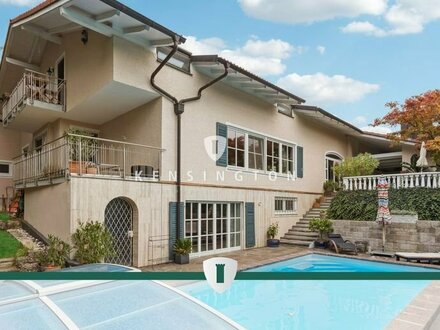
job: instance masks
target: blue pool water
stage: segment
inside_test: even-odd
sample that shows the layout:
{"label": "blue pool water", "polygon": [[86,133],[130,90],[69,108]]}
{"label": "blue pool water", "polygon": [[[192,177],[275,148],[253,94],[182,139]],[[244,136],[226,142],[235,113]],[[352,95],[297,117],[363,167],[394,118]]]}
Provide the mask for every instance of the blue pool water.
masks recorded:
{"label": "blue pool water", "polygon": [[[221,312],[248,329],[299,329],[303,330],[312,329],[383,329],[430,281],[235,281],[229,289],[223,294],[217,294],[204,281],[180,288],[186,292]],[[302,271],[306,272],[329,271],[362,272],[433,271],[427,268],[395,265],[391,264],[320,255],[316,254],[311,254],[304,256],[256,268],[249,271],[271,271],[295,272]]]}

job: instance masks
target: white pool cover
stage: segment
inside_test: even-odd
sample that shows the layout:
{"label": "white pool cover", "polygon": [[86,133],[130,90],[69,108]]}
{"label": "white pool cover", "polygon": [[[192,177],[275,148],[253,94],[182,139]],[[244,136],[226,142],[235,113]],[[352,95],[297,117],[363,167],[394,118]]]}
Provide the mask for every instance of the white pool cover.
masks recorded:
{"label": "white pool cover", "polygon": [[236,329],[241,327],[209,307],[200,303],[189,296],[162,283],[153,281],[0,281],[0,328],[9,329],[140,329]]}

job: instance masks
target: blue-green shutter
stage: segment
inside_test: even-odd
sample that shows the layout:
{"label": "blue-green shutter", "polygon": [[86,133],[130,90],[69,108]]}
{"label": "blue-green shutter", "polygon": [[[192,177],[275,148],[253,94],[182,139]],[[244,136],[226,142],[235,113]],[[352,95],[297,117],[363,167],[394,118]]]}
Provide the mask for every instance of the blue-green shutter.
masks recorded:
{"label": "blue-green shutter", "polygon": [[216,127],[216,135],[225,139],[218,139],[217,142],[217,152],[218,154],[219,150],[223,150],[222,154],[220,156],[216,162],[217,166],[227,167],[227,142],[226,144],[227,139],[227,125],[217,122]]}
{"label": "blue-green shutter", "polygon": [[246,248],[254,247],[256,245],[255,240],[255,204],[253,203],[245,203],[245,217],[246,215],[245,224],[245,232]]}
{"label": "blue-green shutter", "polygon": [[[170,260],[173,260],[174,256],[173,247],[177,240],[176,234],[177,220],[177,202],[170,202],[169,205],[169,256]],[[179,238],[183,238],[184,236],[184,203],[180,203],[180,223]]]}
{"label": "blue-green shutter", "polygon": [[297,177],[299,178],[303,178],[304,173],[303,158],[303,147],[299,146],[297,146]]}

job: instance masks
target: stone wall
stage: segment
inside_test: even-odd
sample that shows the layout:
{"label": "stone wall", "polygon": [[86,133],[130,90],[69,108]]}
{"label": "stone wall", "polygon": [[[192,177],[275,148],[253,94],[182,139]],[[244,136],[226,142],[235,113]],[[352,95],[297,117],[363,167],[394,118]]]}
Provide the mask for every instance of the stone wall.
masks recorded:
{"label": "stone wall", "polygon": [[[440,252],[440,221],[419,221],[415,224],[407,223],[395,223],[386,226],[386,251],[395,252],[399,251],[406,252]],[[382,225],[372,221],[361,221],[333,220],[334,233],[340,233],[344,238],[352,241],[361,240],[369,241],[371,250],[379,250],[382,246]]]}

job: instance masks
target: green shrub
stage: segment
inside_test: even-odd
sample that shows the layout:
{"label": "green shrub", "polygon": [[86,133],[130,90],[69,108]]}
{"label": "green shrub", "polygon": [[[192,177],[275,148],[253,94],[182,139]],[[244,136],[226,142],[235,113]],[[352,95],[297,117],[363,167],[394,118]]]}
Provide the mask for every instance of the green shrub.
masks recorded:
{"label": "green shrub", "polygon": [[6,212],[0,212],[0,221],[8,221],[10,218],[9,214]]}
{"label": "green shrub", "polygon": [[335,181],[331,180],[328,180],[324,182],[323,187],[324,191],[328,192],[332,192],[338,189],[338,185]]}
{"label": "green shrub", "polygon": [[379,166],[379,161],[372,156],[371,154],[367,153],[363,153],[354,157],[348,158],[341,162],[341,163],[334,166],[334,171],[336,175],[341,177],[362,176],[369,175],[373,174],[375,169]]}
{"label": "green shrub", "polygon": [[[440,221],[440,189],[420,188],[409,188],[405,189],[389,189],[389,202],[390,210],[404,210],[417,212],[419,220],[427,220]],[[366,221],[373,221],[376,219],[378,199],[377,196],[377,191],[340,191],[334,198],[327,212],[327,216],[331,219]]]}
{"label": "green shrub", "polygon": [[92,221],[90,222],[80,223],[78,228],[72,236],[72,241],[74,245],[75,253],[74,258],[81,263],[85,263],[85,264],[102,262],[106,258],[111,256],[114,254],[112,238],[110,233],[102,223]]}
{"label": "green shrub", "polygon": [[333,232],[333,230],[332,221],[329,220],[325,218],[315,218],[309,222],[309,229],[314,232],[316,232],[319,234],[319,238],[321,241],[324,240],[328,239],[328,234],[332,232]]}
{"label": "green shrub", "polygon": [[71,250],[70,246],[59,238],[52,235],[48,235],[48,245],[42,250],[38,252],[37,257],[38,262],[42,266],[57,266],[64,267],[68,259]]}
{"label": "green shrub", "polygon": [[278,222],[272,224],[268,227],[267,234],[267,235],[270,239],[274,239],[278,233],[279,231],[279,226]]}
{"label": "green shrub", "polygon": [[178,239],[174,245],[173,247],[173,251],[178,255],[185,255],[191,253],[192,249],[192,243],[191,239],[187,238],[185,239]]}

